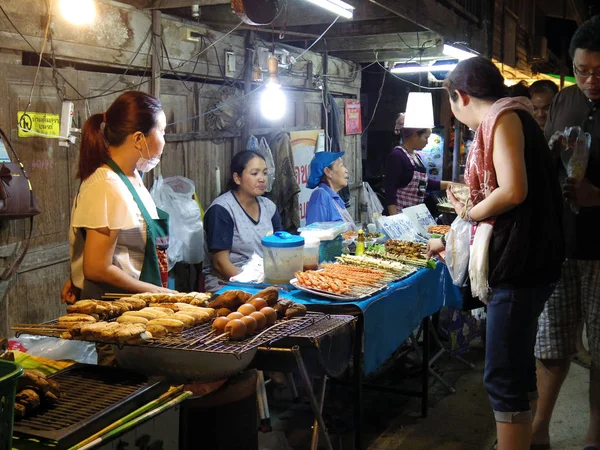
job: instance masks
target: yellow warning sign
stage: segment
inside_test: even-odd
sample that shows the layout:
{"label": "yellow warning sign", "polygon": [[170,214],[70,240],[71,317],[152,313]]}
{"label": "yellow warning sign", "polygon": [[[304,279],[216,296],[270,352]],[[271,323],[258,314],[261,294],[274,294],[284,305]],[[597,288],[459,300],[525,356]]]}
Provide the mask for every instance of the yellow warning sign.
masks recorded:
{"label": "yellow warning sign", "polygon": [[34,112],[26,111],[28,112],[18,111],[18,137],[33,137],[52,138],[60,136],[60,116],[57,114]]}

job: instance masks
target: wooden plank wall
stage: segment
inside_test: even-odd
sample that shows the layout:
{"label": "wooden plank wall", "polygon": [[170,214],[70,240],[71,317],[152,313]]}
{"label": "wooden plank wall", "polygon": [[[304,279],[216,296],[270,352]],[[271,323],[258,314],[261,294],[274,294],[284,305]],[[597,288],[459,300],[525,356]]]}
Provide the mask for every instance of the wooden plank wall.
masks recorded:
{"label": "wooden plank wall", "polygon": [[[17,138],[17,112],[27,105],[36,67],[21,66],[21,52],[30,50],[0,14],[0,94],[7,100],[0,105],[0,125],[10,136],[30,175],[42,213],[36,220],[32,246],[18,274],[8,283],[0,284],[0,336],[11,335],[10,328],[14,323],[36,323],[55,318],[65,311],[60,304],[60,289],[69,275],[68,252],[68,234],[71,204],[77,191],[78,144],[69,148],[59,147],[57,140],[36,138]],[[218,51],[207,51],[181,68],[202,77],[209,72],[209,83],[161,79],[161,97],[169,124],[178,122],[167,129],[168,140],[160,168],[163,176],[183,175],[193,180],[204,208],[218,195],[215,168],[220,167],[220,187],[225,189],[231,157],[244,147],[238,129],[225,133],[208,133],[206,111],[221,103],[223,92],[241,84],[244,53],[244,37],[233,34],[226,36],[197,24],[183,23],[165,16],[163,26],[166,46],[174,66],[200,51],[199,44],[183,43],[177,38],[183,27],[192,26],[204,31],[212,40],[223,38],[216,46]],[[41,68],[28,111],[60,114],[62,97],[75,101],[75,126],[80,128],[90,114],[104,112],[121,91],[133,89],[149,90],[149,77],[107,73],[101,67],[125,67],[131,62],[137,49],[141,49],[133,64],[134,69],[149,68],[148,43],[142,44],[150,23],[148,14],[116,3],[100,3],[100,12],[106,19],[91,29],[79,30],[54,24],[54,51],[57,58],[77,62],[94,63],[99,70],[93,72],[66,68],[57,70],[57,76],[48,68]],[[258,93],[248,96],[248,119],[252,128],[281,127],[288,129],[298,127],[322,128],[322,93],[312,85],[315,79],[306,77],[308,62],[313,62],[313,74],[318,78],[322,73],[322,56],[309,52],[280,76],[288,97],[288,112],[281,122],[272,125],[263,122],[258,111]],[[40,49],[45,15],[42,2],[25,0],[3,4],[13,21],[36,49]],[[337,102],[343,107],[343,98],[359,98],[361,79],[354,64],[335,58],[329,58],[330,90],[340,96]],[[359,137],[342,135],[346,163],[350,169],[354,198],[362,178]],[[0,265],[25,235],[24,221],[0,223]],[[225,83],[217,80],[221,74],[224,50],[234,51],[239,60],[237,77]],[[189,132],[200,132],[196,138],[190,137]],[[298,57],[302,51],[290,49]],[[78,101],[79,93],[88,99]],[[343,109],[340,127],[343,131]]]}
{"label": "wooden plank wall", "polygon": [[[517,32],[517,47],[516,52],[517,62],[515,68],[528,75],[532,74],[531,64],[529,62],[530,38],[528,32],[529,27],[525,28],[525,25],[519,17],[519,26]],[[495,10],[496,12],[494,20],[493,58],[499,61],[503,61],[503,46],[504,26],[505,0],[495,0]],[[527,2],[533,4],[533,0],[524,0]],[[524,5],[520,5],[521,9],[525,9]],[[517,15],[520,11],[512,11]]]}

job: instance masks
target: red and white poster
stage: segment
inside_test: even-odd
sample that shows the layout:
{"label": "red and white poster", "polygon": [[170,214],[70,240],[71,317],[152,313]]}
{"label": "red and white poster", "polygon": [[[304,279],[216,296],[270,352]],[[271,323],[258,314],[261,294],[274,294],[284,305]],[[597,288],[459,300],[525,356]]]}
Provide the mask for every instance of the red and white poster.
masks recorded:
{"label": "red and white poster", "polygon": [[358,134],[362,133],[361,107],[359,100],[348,100],[345,104],[345,127],[346,135],[351,135]]}
{"label": "red and white poster", "polygon": [[301,226],[304,226],[306,222],[306,207],[313,190],[306,187],[308,179],[310,163],[314,155],[315,151],[324,150],[324,130],[308,130],[310,131],[291,132],[290,137],[293,153],[296,178],[301,190],[299,196],[299,209]]}

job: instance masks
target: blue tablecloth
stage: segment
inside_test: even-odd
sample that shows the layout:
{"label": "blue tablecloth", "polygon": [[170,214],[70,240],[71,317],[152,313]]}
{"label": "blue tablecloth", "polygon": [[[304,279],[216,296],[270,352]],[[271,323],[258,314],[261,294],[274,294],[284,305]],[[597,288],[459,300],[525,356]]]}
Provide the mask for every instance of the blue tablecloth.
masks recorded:
{"label": "blue tablecloth", "polygon": [[[364,373],[368,374],[379,368],[419,325],[422,319],[435,313],[443,306],[462,308],[462,298],[459,290],[453,285],[446,267],[442,264],[438,264],[435,270],[422,269],[407,279],[390,284],[389,288],[367,299],[353,302],[342,302],[318,298],[299,290],[294,290],[281,295],[296,302],[311,306],[327,307],[333,314],[338,307],[341,313],[349,306],[355,306],[362,311],[364,318]],[[260,290],[256,288],[236,287],[229,286],[224,288],[220,292],[233,289],[241,289],[254,293]]]}

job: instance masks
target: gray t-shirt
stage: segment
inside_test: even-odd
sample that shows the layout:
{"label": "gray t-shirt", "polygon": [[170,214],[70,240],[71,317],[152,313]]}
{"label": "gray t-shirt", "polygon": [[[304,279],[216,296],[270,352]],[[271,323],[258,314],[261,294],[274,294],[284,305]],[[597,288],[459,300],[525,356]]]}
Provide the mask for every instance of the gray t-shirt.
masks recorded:
{"label": "gray t-shirt", "polygon": [[[229,250],[231,263],[240,268],[256,253],[262,257],[262,247],[261,242],[262,238],[276,231],[281,230],[281,220],[275,204],[270,200],[264,197],[256,197],[259,207],[259,218],[256,222],[247,214],[231,191],[229,191],[214,200],[206,212],[204,219],[204,225],[207,237],[207,247],[210,252],[221,250]],[[206,285],[208,290],[215,287],[215,280],[209,280],[207,276]],[[223,279],[216,271],[212,270],[210,275]]]}

